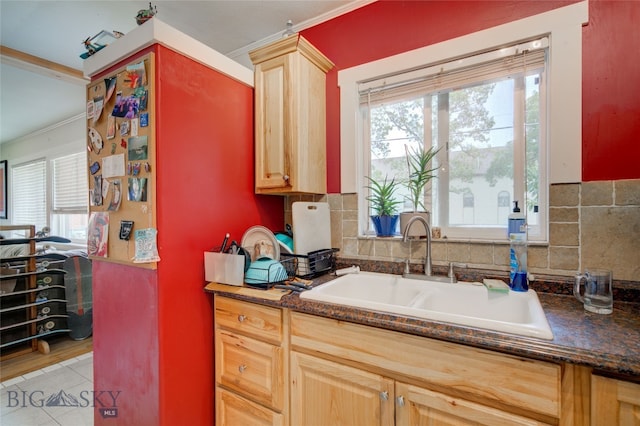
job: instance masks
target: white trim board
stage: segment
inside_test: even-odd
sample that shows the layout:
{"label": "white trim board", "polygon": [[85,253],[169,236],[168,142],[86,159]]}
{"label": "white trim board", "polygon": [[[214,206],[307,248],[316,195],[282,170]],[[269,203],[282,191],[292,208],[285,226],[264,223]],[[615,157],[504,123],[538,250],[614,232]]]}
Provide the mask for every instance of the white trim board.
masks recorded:
{"label": "white trim board", "polygon": [[340,89],[340,113],[341,125],[340,136],[341,158],[341,193],[357,193],[362,184],[362,148],[359,143],[358,94],[358,83],[386,75],[423,66],[428,63],[435,63],[542,35],[548,34],[551,41],[549,64],[550,70],[549,93],[549,147],[548,152],[549,184],[581,182],[582,122],[582,26],[588,22],[588,1],[584,1],[435,44],[339,71],[338,82]]}
{"label": "white trim board", "polygon": [[155,17],[154,17],[126,34],[84,61],[83,68],[85,76],[92,77],[142,49],[155,44],[160,44],[208,67],[216,70],[248,86],[253,87],[254,81],[254,75],[252,70],[242,65],[193,38],[172,27]]}

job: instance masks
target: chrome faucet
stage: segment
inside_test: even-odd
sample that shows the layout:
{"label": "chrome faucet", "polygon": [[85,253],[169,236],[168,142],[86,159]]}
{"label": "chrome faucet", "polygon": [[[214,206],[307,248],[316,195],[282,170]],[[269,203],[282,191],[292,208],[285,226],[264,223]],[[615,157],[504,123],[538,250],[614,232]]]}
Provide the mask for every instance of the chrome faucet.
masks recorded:
{"label": "chrome faucet", "polygon": [[403,243],[408,241],[408,234],[412,224],[417,221],[421,222],[425,226],[427,249],[424,267],[424,274],[410,274],[409,261],[407,258],[405,265],[405,270],[402,277],[409,278],[427,280],[443,282],[456,283],[457,281],[455,274],[454,267],[462,267],[466,269],[467,265],[463,263],[453,262],[449,262],[449,272],[447,277],[441,276],[436,276],[432,274],[432,261],[431,250],[432,240],[431,231],[428,222],[421,216],[413,216],[408,222],[403,234],[402,239]]}
{"label": "chrome faucet", "polygon": [[432,244],[431,231],[428,222],[421,216],[416,215],[411,218],[408,222],[403,234],[402,239],[403,243],[408,241],[408,234],[411,227],[414,222],[419,221],[424,225],[426,233],[427,240],[427,251],[425,260],[424,271],[424,275],[428,277],[432,277],[431,242]]}

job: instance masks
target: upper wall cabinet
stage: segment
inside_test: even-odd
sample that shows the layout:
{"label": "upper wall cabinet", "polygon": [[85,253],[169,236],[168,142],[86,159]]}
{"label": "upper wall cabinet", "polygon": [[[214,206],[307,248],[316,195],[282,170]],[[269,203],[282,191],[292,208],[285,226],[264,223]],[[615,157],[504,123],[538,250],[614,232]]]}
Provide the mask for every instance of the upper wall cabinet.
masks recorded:
{"label": "upper wall cabinet", "polygon": [[255,67],[255,192],[259,194],[326,194],[326,73],[335,65],[299,34],[294,34],[264,47],[251,51],[249,55]]}

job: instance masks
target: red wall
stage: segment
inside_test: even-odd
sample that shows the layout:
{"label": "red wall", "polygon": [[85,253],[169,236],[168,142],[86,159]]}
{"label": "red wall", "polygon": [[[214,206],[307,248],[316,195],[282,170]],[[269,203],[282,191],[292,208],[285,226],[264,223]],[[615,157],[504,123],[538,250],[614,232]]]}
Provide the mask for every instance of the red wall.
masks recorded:
{"label": "red wall", "polygon": [[[275,196],[256,196],[253,192],[253,89],[235,81],[166,48],[156,45],[156,111],[154,123],[156,127],[156,210],[160,261],[156,271],[98,261],[94,261],[94,389],[120,390],[118,425],[146,425],[213,424],[213,314],[211,297],[204,293],[203,252],[220,243],[227,232],[238,241],[249,226],[260,224],[274,230],[281,229],[285,220],[283,198]],[[96,411],[95,424],[113,424],[113,419],[104,419]]]}
{"label": "red wall", "polygon": [[[506,0],[502,1],[378,1],[347,14],[303,31],[305,37],[336,64],[327,77],[327,126],[328,192],[333,193],[340,192],[340,136],[338,71],[347,68],[484,29],[567,5],[576,1],[537,1]],[[637,28],[640,17],[640,2],[590,0],[589,24],[583,30],[583,181],[634,178],[640,178],[640,168],[634,164],[640,153],[640,145],[632,137],[640,132],[640,66],[636,53],[640,47],[640,32]],[[625,78],[619,78],[621,68]]]}

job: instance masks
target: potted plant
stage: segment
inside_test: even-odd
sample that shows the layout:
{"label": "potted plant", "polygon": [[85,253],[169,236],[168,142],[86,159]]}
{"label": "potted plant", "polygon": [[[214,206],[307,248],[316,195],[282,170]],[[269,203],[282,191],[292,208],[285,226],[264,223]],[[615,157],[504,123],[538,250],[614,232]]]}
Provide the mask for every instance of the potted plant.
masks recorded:
{"label": "potted plant", "polygon": [[[405,231],[406,225],[413,216],[418,215],[423,216],[426,221],[430,224],[430,214],[426,209],[424,205],[424,190],[427,185],[436,175],[437,167],[432,167],[432,160],[436,156],[440,149],[435,149],[433,146],[426,150],[421,146],[416,148],[410,148],[405,144],[406,156],[409,176],[405,184],[409,193],[408,198],[410,200],[413,210],[409,212],[404,212],[400,214],[400,227],[402,234]],[[424,229],[421,227],[413,227],[409,231],[409,236],[417,237],[424,236]]]}
{"label": "potted plant", "polygon": [[377,236],[382,237],[393,236],[398,220],[398,207],[401,202],[395,198],[395,196],[400,184],[394,179],[389,180],[386,175],[384,180],[380,182],[372,178],[367,177],[370,183],[367,187],[370,191],[370,195],[366,199],[371,202],[371,207],[374,213],[370,216],[375,228]]}

